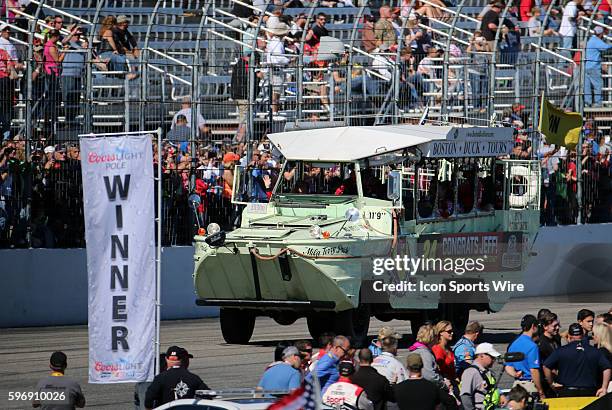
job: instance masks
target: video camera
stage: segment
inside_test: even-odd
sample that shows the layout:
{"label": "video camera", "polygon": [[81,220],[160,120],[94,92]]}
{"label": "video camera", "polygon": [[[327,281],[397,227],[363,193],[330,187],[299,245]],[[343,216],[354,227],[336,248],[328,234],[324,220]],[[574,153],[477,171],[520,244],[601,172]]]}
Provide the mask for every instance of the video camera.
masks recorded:
{"label": "video camera", "polygon": [[549,410],[549,405],[546,403],[542,402],[540,397],[538,393],[531,393],[527,401],[525,409],[528,410]]}

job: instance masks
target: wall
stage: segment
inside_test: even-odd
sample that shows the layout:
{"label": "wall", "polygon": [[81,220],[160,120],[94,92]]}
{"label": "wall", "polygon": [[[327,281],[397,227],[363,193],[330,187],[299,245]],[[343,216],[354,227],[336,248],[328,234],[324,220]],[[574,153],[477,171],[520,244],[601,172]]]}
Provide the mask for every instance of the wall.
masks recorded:
{"label": "wall", "polygon": [[[83,324],[87,322],[87,288],[86,253],[84,249],[57,250],[51,249],[33,249],[29,250],[0,250],[0,327]],[[612,291],[612,224],[559,227],[545,227],[540,230],[533,250],[538,254],[532,258],[528,269],[525,273],[526,296],[561,295]],[[162,319],[183,319],[217,315],[217,309],[195,306],[195,296],[192,283],[193,247],[164,248],[162,259]]]}
{"label": "wall", "polygon": [[[87,324],[87,280],[86,253],[84,249],[27,249],[22,250],[0,250],[0,327]],[[193,247],[174,247],[162,249],[162,319],[177,319],[196,318],[217,315],[218,309],[195,306],[195,296],[192,279],[193,265]]]}

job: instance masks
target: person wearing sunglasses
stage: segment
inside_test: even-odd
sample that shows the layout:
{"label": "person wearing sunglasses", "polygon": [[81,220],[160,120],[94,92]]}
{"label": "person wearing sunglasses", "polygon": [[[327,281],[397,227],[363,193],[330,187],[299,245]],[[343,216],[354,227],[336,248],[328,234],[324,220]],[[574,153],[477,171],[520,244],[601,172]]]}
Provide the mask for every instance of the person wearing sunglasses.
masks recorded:
{"label": "person wearing sunglasses", "polygon": [[322,357],[318,360],[313,371],[306,376],[307,380],[312,380],[315,371],[322,389],[322,394],[334,383],[339,379],[338,363],[344,359],[350,359],[348,355],[350,348],[350,340],[344,336],[339,335],[334,338],[331,349]]}

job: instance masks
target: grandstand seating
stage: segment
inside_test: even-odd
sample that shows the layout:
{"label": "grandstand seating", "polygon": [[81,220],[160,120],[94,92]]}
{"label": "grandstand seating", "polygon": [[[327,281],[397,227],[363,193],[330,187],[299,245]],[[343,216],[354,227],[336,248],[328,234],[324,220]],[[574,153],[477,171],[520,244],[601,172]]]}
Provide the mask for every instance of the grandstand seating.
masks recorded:
{"label": "grandstand seating", "polygon": [[[231,136],[237,123],[236,107],[230,99],[230,84],[233,65],[243,46],[233,38],[238,34],[244,39],[245,32],[227,25],[235,18],[229,13],[235,0],[106,0],[49,0],[44,3],[44,14],[63,14],[66,25],[77,21],[92,33],[96,33],[101,17],[109,15],[126,15],[131,19],[130,29],[141,48],[147,42],[143,60],[131,62],[141,74],[140,79],[126,80],[120,75],[91,68],[91,89],[82,98],[92,100],[92,131],[135,130],[143,118],[148,124],[166,126],[178,108],[182,97],[197,93],[199,109],[213,127],[213,134],[220,138]],[[450,81],[439,88],[423,92],[431,107],[431,117],[449,116],[458,120],[485,124],[494,112],[500,118],[512,104],[519,101],[532,108],[543,89],[556,104],[571,106],[579,83],[571,71],[578,67],[555,52],[560,40],[555,37],[536,38],[523,35],[517,61],[508,64],[497,51],[494,66],[489,67],[489,78],[493,78],[492,111],[485,114],[474,112],[473,97],[467,73],[470,63],[464,58],[449,57],[447,67],[442,58],[434,67],[441,73],[449,69]],[[314,116],[319,120],[366,116],[380,123],[420,117],[419,113],[411,113],[399,99],[392,80],[381,79],[380,69],[373,61],[372,56],[361,50],[362,15],[377,14],[376,1],[362,7],[309,9],[286,9],[284,13],[293,16],[323,11],[330,17],[327,26],[331,36],[342,40],[352,52],[351,62],[365,68],[364,74],[379,85],[378,93],[354,92],[349,102],[344,101],[345,95],[331,95],[331,110],[321,106],[324,98],[318,91],[321,82],[329,83],[332,69],[320,70],[307,65],[300,67],[297,61],[285,70],[281,94],[281,113],[288,121],[307,119]],[[456,18],[430,19],[427,27],[434,32],[434,43],[447,50],[449,44],[456,44],[463,50],[480,23],[475,19],[485,4],[485,0],[466,0],[461,6],[449,7],[444,12]],[[268,121],[270,116],[270,94],[264,87],[253,103],[255,121]],[[21,127],[25,120],[25,102],[22,94],[14,124]],[[376,57],[392,72],[398,68],[394,55]],[[609,75],[604,76],[606,101],[612,101],[612,88]],[[536,90],[535,68],[540,63],[539,89]],[[582,24],[584,34],[590,22],[583,20]],[[446,113],[442,112],[442,99],[446,99]],[[267,67],[257,68],[263,73],[267,72]],[[425,80],[425,84],[434,84],[435,80]],[[322,80],[317,78],[317,73],[322,73]],[[358,42],[349,44],[352,37]]]}

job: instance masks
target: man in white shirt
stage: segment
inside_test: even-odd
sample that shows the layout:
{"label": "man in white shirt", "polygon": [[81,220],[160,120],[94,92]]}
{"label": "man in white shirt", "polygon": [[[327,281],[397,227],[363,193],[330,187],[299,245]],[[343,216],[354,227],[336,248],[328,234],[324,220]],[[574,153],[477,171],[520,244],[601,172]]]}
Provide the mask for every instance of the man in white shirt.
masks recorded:
{"label": "man in white shirt", "polygon": [[[171,129],[174,129],[177,125],[177,120],[180,115],[183,115],[186,119],[186,126],[190,128],[191,126],[192,115],[191,110],[191,98],[188,96],[184,97],[182,102],[181,109],[174,115],[171,126]],[[197,119],[198,127],[201,133],[204,134],[208,132],[208,128],[206,126],[205,121],[203,117],[198,110],[197,114]]]}
{"label": "man in white shirt", "polygon": [[389,383],[394,384],[400,383],[408,378],[408,372],[402,363],[396,358],[398,341],[394,336],[384,338],[381,342],[382,353],[375,358],[371,366],[388,379]]}
{"label": "man in white shirt", "polygon": [[0,24],[0,48],[5,50],[12,60],[16,63],[18,62],[18,57],[17,50],[10,40],[10,27],[6,24]]}
{"label": "man in white shirt", "polygon": [[584,13],[578,11],[578,5],[582,4],[583,0],[572,0],[567,3],[563,11],[562,19],[560,24],[559,33],[562,38],[562,47],[565,54],[571,57],[572,51],[567,49],[572,49],[577,30],[577,19]]}
{"label": "man in white shirt", "polygon": [[268,25],[266,32],[268,39],[265,52],[266,62],[272,73],[266,74],[266,78],[269,79],[269,84],[272,88],[272,111],[274,120],[282,120],[283,118],[278,116],[280,92],[285,80],[283,67],[289,64],[290,60],[285,54],[285,47],[282,39],[289,33],[289,26],[281,21]]}

